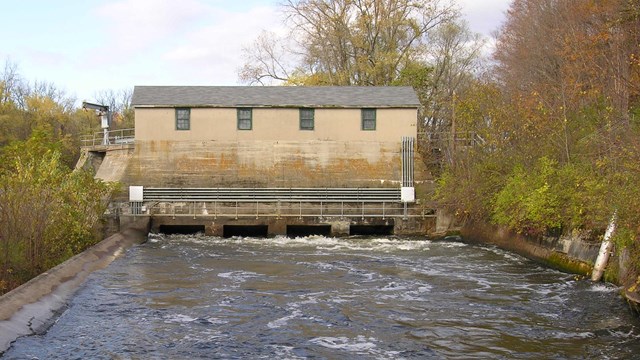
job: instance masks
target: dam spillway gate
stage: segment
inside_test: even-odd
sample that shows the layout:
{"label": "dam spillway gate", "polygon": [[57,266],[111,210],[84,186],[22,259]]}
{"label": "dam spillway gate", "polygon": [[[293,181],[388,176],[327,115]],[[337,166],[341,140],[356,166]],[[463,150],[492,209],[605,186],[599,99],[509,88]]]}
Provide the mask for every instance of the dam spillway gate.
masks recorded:
{"label": "dam spillway gate", "polygon": [[130,202],[112,203],[110,211],[125,221],[143,216],[151,217],[151,231],[156,232],[201,232],[216,236],[273,236],[278,235],[297,236],[316,235],[333,236],[356,235],[422,235],[435,221],[435,211],[418,202],[408,201],[402,188],[152,188],[131,186],[130,191]]}

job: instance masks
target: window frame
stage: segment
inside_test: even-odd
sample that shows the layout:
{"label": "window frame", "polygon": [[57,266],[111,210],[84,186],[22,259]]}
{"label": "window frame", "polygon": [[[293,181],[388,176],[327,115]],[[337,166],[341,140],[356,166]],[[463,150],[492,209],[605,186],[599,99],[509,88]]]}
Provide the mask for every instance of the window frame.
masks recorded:
{"label": "window frame", "polygon": [[[253,126],[253,119],[252,108],[248,108],[245,107],[241,108],[237,108],[237,130],[245,131],[249,131],[252,130]],[[248,121],[249,127],[247,128],[241,127],[241,122],[245,122],[243,121]],[[246,112],[244,111],[248,111],[249,117],[247,118],[243,118],[241,117],[241,113]]]}
{"label": "window frame", "polygon": [[[304,131],[311,131],[315,130],[315,109],[313,108],[299,108],[299,130]],[[303,126],[303,121],[310,121],[310,126]],[[310,118],[308,117],[303,117],[303,113],[310,114]]]}
{"label": "window frame", "polygon": [[[364,131],[375,131],[377,127],[377,112],[375,108],[365,108],[361,109],[361,130]],[[368,122],[372,122],[373,127],[366,126],[364,125]],[[367,118],[367,114],[372,114],[373,116],[372,118],[368,117]]]}
{"label": "window frame", "polygon": [[[190,108],[175,108],[175,130],[180,131],[189,131],[190,129]],[[186,118],[182,118],[180,117],[180,113],[184,111],[186,111],[187,116]],[[186,128],[185,126],[186,123]]]}

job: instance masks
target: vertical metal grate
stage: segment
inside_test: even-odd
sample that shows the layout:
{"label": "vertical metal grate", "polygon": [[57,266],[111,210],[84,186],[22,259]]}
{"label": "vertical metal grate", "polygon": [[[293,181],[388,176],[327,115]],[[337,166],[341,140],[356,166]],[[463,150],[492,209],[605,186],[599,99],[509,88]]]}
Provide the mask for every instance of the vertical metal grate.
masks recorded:
{"label": "vertical metal grate", "polygon": [[414,137],[402,137],[402,150],[401,148],[402,156],[402,187],[413,187],[414,177]]}

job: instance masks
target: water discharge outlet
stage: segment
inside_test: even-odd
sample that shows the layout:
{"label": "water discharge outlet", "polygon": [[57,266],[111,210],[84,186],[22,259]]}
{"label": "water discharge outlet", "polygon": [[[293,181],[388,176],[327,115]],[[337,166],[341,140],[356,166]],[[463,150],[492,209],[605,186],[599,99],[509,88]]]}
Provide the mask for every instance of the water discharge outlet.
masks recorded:
{"label": "water discharge outlet", "polygon": [[241,237],[253,237],[264,238],[268,236],[268,225],[224,225],[223,230],[223,237],[226,238],[238,236]]}
{"label": "water discharge outlet", "polygon": [[393,235],[393,225],[351,225],[350,230],[350,235]]}
{"label": "water discharge outlet", "polygon": [[205,233],[205,225],[160,225],[159,232],[166,234],[188,234]]}
{"label": "water discharge outlet", "polygon": [[286,234],[289,237],[302,237],[315,235],[326,236],[331,236],[331,225],[287,225]]}

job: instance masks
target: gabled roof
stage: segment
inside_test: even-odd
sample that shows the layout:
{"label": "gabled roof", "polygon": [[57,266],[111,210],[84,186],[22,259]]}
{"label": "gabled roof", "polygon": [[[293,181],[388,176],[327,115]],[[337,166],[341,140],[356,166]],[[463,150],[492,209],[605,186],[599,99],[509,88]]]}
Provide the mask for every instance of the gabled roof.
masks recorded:
{"label": "gabled roof", "polygon": [[300,86],[135,86],[132,101],[133,107],[306,107],[388,107],[415,108],[419,106],[419,101],[416,94],[412,88],[403,86],[367,87],[339,86],[318,86],[314,87]]}

